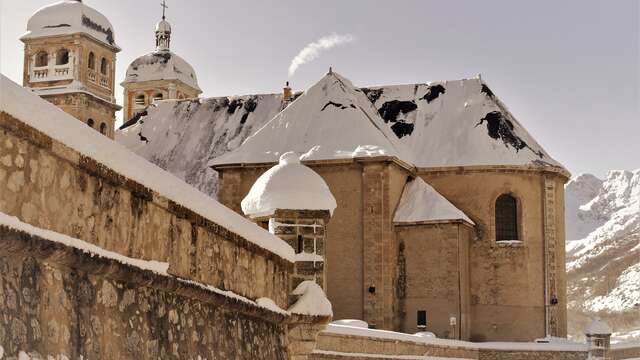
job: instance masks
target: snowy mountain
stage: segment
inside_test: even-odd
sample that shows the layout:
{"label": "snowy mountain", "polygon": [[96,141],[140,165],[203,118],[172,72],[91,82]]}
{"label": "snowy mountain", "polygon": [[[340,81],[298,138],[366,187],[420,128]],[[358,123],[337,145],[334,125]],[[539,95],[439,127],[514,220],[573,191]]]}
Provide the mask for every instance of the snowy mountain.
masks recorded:
{"label": "snowy mountain", "polygon": [[607,320],[614,329],[621,332],[620,336],[633,331],[640,336],[640,273],[640,169],[633,171],[610,171],[604,181],[588,173],[572,179],[566,186],[567,261],[570,323],[570,333],[579,334],[590,317],[597,314]]}

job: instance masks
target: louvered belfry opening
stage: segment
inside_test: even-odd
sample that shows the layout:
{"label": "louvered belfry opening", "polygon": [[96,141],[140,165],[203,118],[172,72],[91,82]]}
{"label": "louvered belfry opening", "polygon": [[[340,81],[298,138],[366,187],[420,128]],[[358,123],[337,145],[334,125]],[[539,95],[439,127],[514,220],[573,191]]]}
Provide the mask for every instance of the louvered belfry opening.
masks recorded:
{"label": "louvered belfry opening", "polygon": [[519,240],[518,231],[518,218],[517,199],[508,194],[503,194],[497,198],[495,206],[495,219],[496,241]]}

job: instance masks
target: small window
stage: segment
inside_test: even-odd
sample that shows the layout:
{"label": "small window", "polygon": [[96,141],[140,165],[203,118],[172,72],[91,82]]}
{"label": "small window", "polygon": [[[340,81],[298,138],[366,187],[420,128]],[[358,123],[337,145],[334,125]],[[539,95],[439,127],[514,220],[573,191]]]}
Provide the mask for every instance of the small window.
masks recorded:
{"label": "small window", "polygon": [[161,93],[155,93],[157,94],[153,95],[153,99],[154,103],[156,101],[163,100],[163,94]]}
{"label": "small window", "polygon": [[418,310],[417,313],[417,327],[420,329],[425,329],[427,325],[427,317],[426,310]]}
{"label": "small window", "polygon": [[304,240],[302,236],[300,235],[298,235],[297,242],[297,253],[299,253],[303,252],[304,248]]}
{"label": "small window", "polygon": [[100,70],[101,74],[106,75],[107,75],[108,71],[108,61],[104,58],[102,58],[101,61]]}
{"label": "small window", "polygon": [[44,67],[48,65],[48,55],[46,52],[42,51],[36,54],[35,66],[38,67]]}
{"label": "small window", "polygon": [[144,94],[140,94],[135,97],[135,105],[140,106],[144,106],[145,104],[145,96]]}
{"label": "small window", "polygon": [[107,131],[107,126],[104,122],[100,124],[100,128],[99,130],[101,134],[106,135]]}
{"label": "small window", "polygon": [[92,70],[95,70],[95,54],[92,52],[90,52],[88,58],[88,68]]}
{"label": "small window", "polygon": [[93,119],[89,118],[87,121],[87,125],[92,128],[94,128],[95,124],[95,121]]}
{"label": "small window", "polygon": [[519,240],[518,231],[518,218],[517,199],[508,194],[503,194],[497,198],[495,205],[495,221],[496,241]]}
{"label": "small window", "polygon": [[69,51],[66,49],[60,49],[56,54],[56,65],[65,65],[69,63]]}

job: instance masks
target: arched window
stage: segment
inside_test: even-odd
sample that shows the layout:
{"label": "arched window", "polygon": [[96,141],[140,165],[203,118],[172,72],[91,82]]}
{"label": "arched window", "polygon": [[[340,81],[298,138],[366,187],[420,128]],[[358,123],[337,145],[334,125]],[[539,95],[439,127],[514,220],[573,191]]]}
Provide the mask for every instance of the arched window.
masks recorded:
{"label": "arched window", "polygon": [[106,75],[107,75],[108,69],[108,61],[104,58],[101,59],[100,70],[101,74]]}
{"label": "arched window", "polygon": [[99,130],[101,134],[106,135],[107,131],[107,126],[104,122],[100,124],[100,128]]}
{"label": "arched window", "polygon": [[44,67],[48,65],[48,55],[45,51],[41,51],[37,53],[35,61],[35,66],[38,67]]}
{"label": "arched window", "polygon": [[66,49],[60,49],[56,54],[56,65],[65,65],[69,63],[69,51]]}
{"label": "arched window", "polygon": [[163,94],[161,93],[157,93],[153,95],[153,100],[154,102],[160,100],[164,99],[163,98]]}
{"label": "arched window", "polygon": [[92,128],[94,128],[95,122],[93,119],[89,118],[87,121],[87,125]]}
{"label": "arched window", "polygon": [[519,240],[518,227],[518,207],[516,198],[508,194],[503,194],[498,197],[495,204],[495,221],[496,241]]}
{"label": "arched window", "polygon": [[88,68],[92,70],[95,70],[95,56],[93,52],[90,52],[88,58]]}
{"label": "arched window", "polygon": [[140,94],[135,97],[135,105],[138,106],[144,106],[145,104],[145,96],[144,94]]}

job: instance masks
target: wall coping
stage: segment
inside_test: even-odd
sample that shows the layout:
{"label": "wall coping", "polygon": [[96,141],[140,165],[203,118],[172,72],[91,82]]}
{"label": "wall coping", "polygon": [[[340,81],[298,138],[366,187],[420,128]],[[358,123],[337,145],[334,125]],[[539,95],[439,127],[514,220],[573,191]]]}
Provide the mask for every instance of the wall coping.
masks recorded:
{"label": "wall coping", "polygon": [[[101,162],[67,145],[24,122],[18,119],[3,109],[0,113],[0,127],[38,147],[45,149],[53,155],[77,168],[101,179],[112,185],[129,190],[133,196],[152,203],[182,219],[186,219],[199,226],[205,227],[209,231],[225,238],[248,251],[259,254],[281,266],[293,268],[294,258],[293,249],[285,255],[266,248],[229,229],[167,197],[139,182],[117,172]],[[85,127],[95,136],[102,138],[101,134],[96,133],[77,120],[64,112],[64,115],[70,117],[75,122],[68,124],[72,126],[76,124]],[[264,232],[264,237],[271,237],[275,240],[283,241],[263,230],[257,229]],[[101,146],[100,142],[108,141],[113,146],[121,147],[104,137],[96,146]],[[137,157],[137,155],[130,153],[131,157],[138,161],[147,161]],[[165,172],[168,178],[174,176]],[[57,111],[63,112],[49,103]],[[198,191],[189,186],[190,191]],[[203,193],[201,197],[209,199]],[[289,247],[284,242],[283,246]]]}
{"label": "wall coping", "polygon": [[[16,229],[6,224],[0,223],[0,251],[13,255],[26,256],[33,256],[43,261],[50,262],[63,267],[78,269],[90,274],[103,276],[109,279],[134,284],[139,286],[156,288],[174,294],[194,299],[240,313],[247,316],[264,319],[275,324],[281,324],[289,315],[284,311],[280,313],[268,308],[260,306],[254,301],[229,291],[221,290],[209,285],[152,270],[156,266],[152,263],[147,268],[134,265],[157,262],[131,258],[115,253],[120,256],[109,257],[109,251],[98,254],[81,247],[72,246],[34,234],[30,232]],[[51,234],[51,237],[61,236],[95,248],[99,247],[89,243],[47,230],[39,229],[27,224],[24,224],[36,231]],[[131,260],[124,263],[123,258]]]}
{"label": "wall coping", "polygon": [[451,220],[429,220],[425,221],[403,222],[394,222],[394,227],[400,227],[423,226],[431,226],[445,224],[455,224],[464,226],[468,227],[472,229],[475,228],[475,225],[468,222],[468,221],[461,219],[453,219]]}

